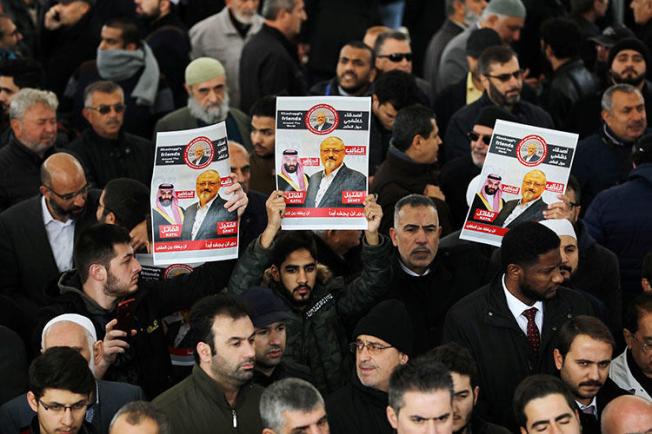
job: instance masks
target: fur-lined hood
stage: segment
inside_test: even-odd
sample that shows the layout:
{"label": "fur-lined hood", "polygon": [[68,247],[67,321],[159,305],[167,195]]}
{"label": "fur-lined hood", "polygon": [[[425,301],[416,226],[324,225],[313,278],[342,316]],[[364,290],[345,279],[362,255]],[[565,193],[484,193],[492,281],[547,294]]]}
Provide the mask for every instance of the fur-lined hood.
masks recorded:
{"label": "fur-lined hood", "polygon": [[[328,284],[333,278],[333,275],[331,271],[327,266],[322,264],[317,264],[317,283],[324,285]],[[262,281],[263,286],[266,286],[271,288],[277,285],[272,276],[271,267],[270,267],[265,270],[263,274]]]}

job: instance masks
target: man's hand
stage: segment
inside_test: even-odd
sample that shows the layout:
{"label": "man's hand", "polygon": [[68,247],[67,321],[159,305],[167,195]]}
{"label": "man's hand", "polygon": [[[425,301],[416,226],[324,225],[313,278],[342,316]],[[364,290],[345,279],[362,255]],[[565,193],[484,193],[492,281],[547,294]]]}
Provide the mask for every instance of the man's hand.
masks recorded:
{"label": "man's hand", "polygon": [[[115,361],[118,355],[123,353],[130,347],[126,340],[127,333],[125,332],[114,328],[118,324],[118,319],[112,319],[106,326],[106,333],[101,345],[102,349],[99,353],[101,353],[101,357],[95,359],[96,376],[101,377]],[[136,330],[131,330],[131,334],[132,336],[136,334]]]}
{"label": "man's hand", "polygon": [[559,201],[548,205],[547,210],[544,210],[543,213],[545,219],[568,219],[572,224],[573,220],[573,209],[568,199],[562,194],[557,195]]}
{"label": "man's hand", "polygon": [[368,244],[372,246],[377,246],[380,242],[380,237],[378,232],[383,214],[381,206],[376,203],[376,195],[369,194],[365,199],[365,204],[364,213],[368,224],[368,228],[365,232],[365,237]]}
{"label": "man's hand", "polygon": [[230,212],[237,211],[238,218],[242,216],[245,210],[248,203],[248,198],[241,186],[237,181],[237,176],[233,173],[228,176],[233,179],[233,184],[230,186],[225,188],[225,192],[227,195],[232,194],[232,197],[225,203],[224,207]]}
{"label": "man's hand", "polygon": [[46,13],[44,19],[44,25],[47,30],[54,31],[58,29],[63,25],[60,19],[60,11],[61,7],[60,4],[56,4],[50,8]]}
{"label": "man's hand", "polygon": [[272,192],[266,202],[267,219],[268,223],[260,238],[260,243],[263,248],[269,248],[273,242],[274,238],[281,228],[281,220],[284,214],[286,206],[283,191],[277,190]]}
{"label": "man's hand", "polygon": [[135,252],[148,245],[147,221],[143,220],[142,222],[137,225],[132,229],[130,233],[131,241],[131,245]]}
{"label": "man's hand", "polygon": [[423,194],[429,198],[438,199],[445,201],[445,196],[439,187],[431,184],[427,184],[425,187]]}

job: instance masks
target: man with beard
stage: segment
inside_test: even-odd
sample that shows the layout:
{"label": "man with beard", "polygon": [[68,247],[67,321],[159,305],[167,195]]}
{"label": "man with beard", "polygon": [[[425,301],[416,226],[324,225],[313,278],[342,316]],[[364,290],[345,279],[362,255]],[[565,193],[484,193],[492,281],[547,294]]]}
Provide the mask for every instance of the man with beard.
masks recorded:
{"label": "man with beard", "polygon": [[396,368],[408,362],[413,340],[411,322],[404,305],[397,300],[388,300],[380,303],[358,322],[353,332],[354,341],[350,344],[351,352],[355,354],[355,364],[356,370],[348,384],[328,397],[326,405],[331,434],[389,434],[394,433],[386,417],[387,397],[390,377]]}
{"label": "man with beard", "polygon": [[239,110],[230,107],[225,69],[219,61],[211,58],[204,57],[193,60],[185,69],[185,88],[188,95],[187,106],[179,109],[167,115],[158,121],[155,128],[155,132],[173,131],[203,127],[225,121],[228,139],[243,144],[248,150],[252,149],[250,134],[249,117]]}
{"label": "man with beard", "polygon": [[443,150],[446,161],[461,155],[465,155],[468,151],[468,142],[466,135],[471,129],[480,112],[484,107],[494,105],[512,114],[518,122],[534,126],[549,128],[554,128],[554,124],[549,114],[539,107],[520,99],[523,86],[523,74],[520,68],[517,56],[511,48],[504,46],[494,46],[485,50],[480,57],[478,63],[478,70],[484,90],[483,96],[473,103],[462,108],[453,115],[446,130]]}
{"label": "man with beard", "polygon": [[608,403],[619,396],[628,394],[625,390],[621,389],[608,377],[610,365],[615,347],[615,341],[607,326],[598,319],[590,316],[580,315],[564,323],[558,332],[557,342],[553,351],[554,362],[561,379],[568,387],[573,394],[579,413],[583,434],[600,434],[600,423],[603,410]]}
{"label": "man with beard", "polygon": [[251,109],[251,141],[253,149],[251,156],[251,188],[268,195],[276,189],[275,164],[275,159],[276,97],[272,96],[266,96],[255,102]]}
{"label": "man with beard", "polygon": [[310,381],[311,377],[308,368],[297,364],[288,359],[282,360],[286,347],[286,321],[291,314],[283,299],[270,288],[254,287],[245,292],[240,298],[248,308],[249,315],[255,329],[255,366],[253,382],[263,387],[267,387],[276,381],[286,378],[295,377]]}
{"label": "man with beard", "polygon": [[80,137],[68,145],[67,149],[78,158],[85,170],[87,181],[92,185],[98,188],[103,188],[110,180],[118,178],[129,178],[137,180],[146,185],[150,184],[153,169],[154,157],[154,145],[148,140],[124,131],[124,123],[126,107],[123,89],[113,81],[97,81],[86,88],[84,92],[84,108],[82,112],[90,127],[85,129]]}
{"label": "man with beard", "polygon": [[62,272],[69,270],[73,267],[73,244],[80,231],[96,221],[95,214],[99,192],[89,190],[82,166],[72,155],[64,153],[56,153],[44,161],[41,173],[41,195],[35,196],[8,209],[0,215],[0,267],[3,277],[0,283],[0,291],[13,299],[20,314],[31,321],[35,318],[38,308],[48,304],[44,288]]}
{"label": "man with beard", "polygon": [[309,181],[307,175],[304,174],[303,166],[298,159],[298,151],[294,149],[287,149],[283,151],[281,174],[277,176],[278,189],[282,191],[305,191],[308,189]]}
{"label": "man with beard", "polygon": [[574,316],[593,313],[590,304],[580,293],[560,286],[564,279],[559,268],[561,261],[559,249],[560,241],[554,232],[540,224],[533,222],[524,222],[510,230],[502,240],[501,253],[502,272],[489,284],[464,297],[449,310],[444,325],[444,342],[454,341],[470,350],[479,367],[480,403],[484,406],[489,421],[514,430],[516,426],[510,403],[518,383],[529,375],[545,372],[553,372],[553,344],[556,332],[563,323]]}
{"label": "man with beard", "polygon": [[211,169],[200,173],[196,179],[196,191],[198,202],[191,205],[184,210],[184,219],[181,236],[183,240],[206,240],[232,236],[228,234],[221,235],[217,233],[217,222],[229,221],[237,222],[238,218],[235,212],[227,210],[225,206],[226,200],[219,196],[219,192],[221,188],[221,179],[220,174],[216,171]]}
{"label": "man with beard", "polygon": [[184,212],[183,208],[179,206],[178,199],[175,190],[174,185],[169,183],[163,183],[158,186],[158,192],[156,198],[156,207],[152,209],[152,228],[155,241],[175,241],[180,239],[180,237],[167,238],[161,238],[161,226],[173,225],[182,226],[184,218]]}
{"label": "man with beard", "polygon": [[38,193],[41,166],[45,159],[55,152],[54,148],[57,137],[57,114],[58,102],[57,98],[52,92],[26,88],[14,96],[9,113],[12,134],[7,145],[0,150],[0,210],[4,210],[13,205]]}
{"label": "man with beard", "polygon": [[359,276],[349,282],[332,277],[326,268],[317,263],[317,253],[312,232],[294,231],[282,232],[276,237],[281,227],[281,219],[286,207],[283,191],[273,191],[267,202],[268,225],[262,235],[249,245],[245,253],[238,262],[228,286],[228,292],[240,294],[263,281],[263,285],[270,287],[287,304],[290,315],[286,322],[288,338],[285,357],[297,363],[308,366],[311,370],[316,388],[330,393],[348,381],[350,371],[348,342],[345,324],[362,315],[378,301],[387,289],[391,272],[385,261],[391,248],[388,241],[378,233],[382,210],[372,195],[366,196],[364,214],[368,224],[361,253],[364,266]]}
{"label": "man with beard", "polygon": [[228,92],[232,107],[240,108],[239,62],[243,47],[261,28],[264,20],[258,13],[260,0],[226,0],[226,6],[220,12],[206,18],[194,25],[190,30],[190,36],[192,44],[191,58],[195,59],[202,57],[209,57],[219,60],[224,66],[226,71]]}
{"label": "man with beard", "polygon": [[502,189],[501,187],[502,175],[491,173],[486,176],[485,182],[481,189],[481,191],[475,194],[471,207],[472,213],[469,217],[469,221],[488,222],[488,220],[480,218],[477,211],[487,211],[498,214],[500,213],[505,203],[504,199],[502,197]]}
{"label": "man with beard", "polygon": [[193,336],[195,365],[191,375],[180,383],[158,396],[152,403],[168,417],[173,433],[208,434],[235,431],[248,434],[260,433],[263,427],[258,408],[263,388],[250,382],[254,374],[255,360],[255,329],[244,305],[230,296],[220,294],[206,297],[197,302],[192,308],[189,334]]}
{"label": "man with beard", "polygon": [[320,145],[320,158],[324,169],[311,175],[309,181],[305,203],[305,207],[309,208],[348,207],[360,207],[356,204],[348,204],[344,203],[343,195],[344,191],[366,192],[367,188],[367,179],[362,173],[348,167],[344,164],[345,152],[345,144],[339,137],[331,136],[322,141]]}
{"label": "man with beard", "polygon": [[328,121],[326,114],[324,111],[318,111],[315,116],[316,120],[316,121],[312,126],[315,130],[320,131],[325,131],[330,129],[333,128],[333,124],[329,122]]}
{"label": "man with beard", "polygon": [[451,342],[434,348],[425,355],[426,359],[441,363],[449,369],[453,382],[454,389],[453,402],[453,433],[458,434],[470,434],[474,433],[491,434],[508,434],[509,432],[503,427],[484,421],[475,410],[480,392],[478,384],[478,370],[477,365],[469,350],[455,343]]}
{"label": "man with beard", "polygon": [[626,179],[632,167],[632,152],[634,143],[646,133],[647,123],[645,102],[640,90],[629,84],[617,84],[612,86],[604,92],[601,105],[602,109],[601,116],[603,123],[602,127],[594,134],[579,142],[577,148],[571,172],[579,181],[582,192],[582,206],[586,209],[596,195],[602,191],[622,182]]}
{"label": "man with beard", "polygon": [[543,212],[548,209],[548,204],[543,200],[542,195],[546,187],[546,176],[543,171],[536,169],[525,174],[522,181],[521,192],[521,199],[514,199],[506,202],[495,219],[491,224],[504,227],[511,228],[525,221],[533,221],[537,222],[543,220],[544,216]]}
{"label": "man with beard", "polygon": [[350,41],[341,48],[336,69],[336,77],[316,84],[310,89],[310,95],[341,96],[360,96],[367,95],[370,89],[372,83],[376,75],[374,54],[372,49],[360,41]]}
{"label": "man with beard", "polygon": [[191,49],[187,29],[177,14],[175,1],[170,0],[135,0],[136,14],[142,19],[145,24],[146,35],[145,40],[152,50],[161,71],[165,75],[173,94],[175,107],[181,107],[185,104],[186,93],[184,89],[184,71],[189,61],[189,53]]}

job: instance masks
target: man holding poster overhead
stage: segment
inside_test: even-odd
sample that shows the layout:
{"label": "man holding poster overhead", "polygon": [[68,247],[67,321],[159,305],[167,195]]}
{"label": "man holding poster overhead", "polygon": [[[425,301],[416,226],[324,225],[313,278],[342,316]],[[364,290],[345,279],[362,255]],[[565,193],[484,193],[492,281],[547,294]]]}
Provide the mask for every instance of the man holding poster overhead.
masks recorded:
{"label": "man holding poster overhead", "polygon": [[217,228],[217,222],[230,221],[237,222],[237,216],[235,212],[229,212],[224,206],[226,201],[218,195],[221,185],[221,178],[219,173],[215,170],[210,169],[203,172],[196,178],[196,193],[199,200],[186,209],[184,219],[182,231],[182,239],[187,240],[198,240],[215,239],[224,236],[233,236],[229,234],[218,235]]}
{"label": "man holding poster overhead", "polygon": [[343,163],[346,151],[344,142],[339,137],[331,136],[322,141],[320,145],[320,157],[324,170],[317,172],[310,177],[305,206],[309,208],[319,208],[359,206],[358,204],[350,205],[344,204],[342,196],[345,191],[366,191],[366,177],[361,173],[348,167]]}

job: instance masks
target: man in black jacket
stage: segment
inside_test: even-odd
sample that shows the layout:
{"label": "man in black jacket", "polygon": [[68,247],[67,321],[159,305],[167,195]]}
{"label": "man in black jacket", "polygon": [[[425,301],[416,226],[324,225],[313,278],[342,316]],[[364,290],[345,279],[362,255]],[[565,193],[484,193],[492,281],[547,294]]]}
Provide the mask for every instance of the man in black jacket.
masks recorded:
{"label": "man in black jacket", "polygon": [[598,318],[581,315],[566,321],[559,330],[557,343],[553,352],[555,365],[563,382],[567,385],[574,396],[584,434],[599,434],[601,417],[605,406],[612,400],[622,395],[627,395],[626,391],[620,388],[608,377],[610,364],[615,347],[615,340],[607,327]]}
{"label": "man in black jacket", "polygon": [[304,0],[292,0],[290,8],[286,9],[287,1],[275,0],[269,0],[264,3],[263,14],[265,21],[261,30],[247,42],[243,49],[240,61],[240,78],[241,100],[240,108],[247,113],[255,101],[266,95],[279,95],[302,96],[308,94],[307,83],[300,62],[294,40],[300,33],[302,22],[308,18],[304,9]]}
{"label": "man in black jacket", "polygon": [[350,41],[341,48],[336,70],[336,76],[332,79],[316,83],[310,90],[310,95],[341,96],[360,96],[367,95],[370,89],[376,74],[374,63],[374,54],[372,49],[360,41]]}
{"label": "man in black jacket", "polygon": [[563,280],[560,270],[559,238],[554,232],[540,224],[532,222],[526,222],[512,228],[503,239],[501,250],[502,274],[491,283],[473,292],[458,302],[449,310],[444,325],[444,342],[454,341],[468,348],[480,367],[479,382],[482,391],[480,402],[488,420],[511,429],[517,428],[511,409],[512,396],[519,382],[528,375],[543,372],[554,372],[552,353],[554,337],[561,324],[573,316],[593,313],[588,301],[578,293],[560,286]]}
{"label": "man in black jacket", "polygon": [[356,372],[352,376],[351,382],[331,395],[325,402],[331,434],[391,434],[393,431],[386,417],[388,398],[389,378],[397,366],[406,364],[412,348],[412,327],[407,311],[401,302],[394,300],[387,300],[379,304],[358,322],[353,333],[354,341],[351,345],[351,349],[355,354]]}

